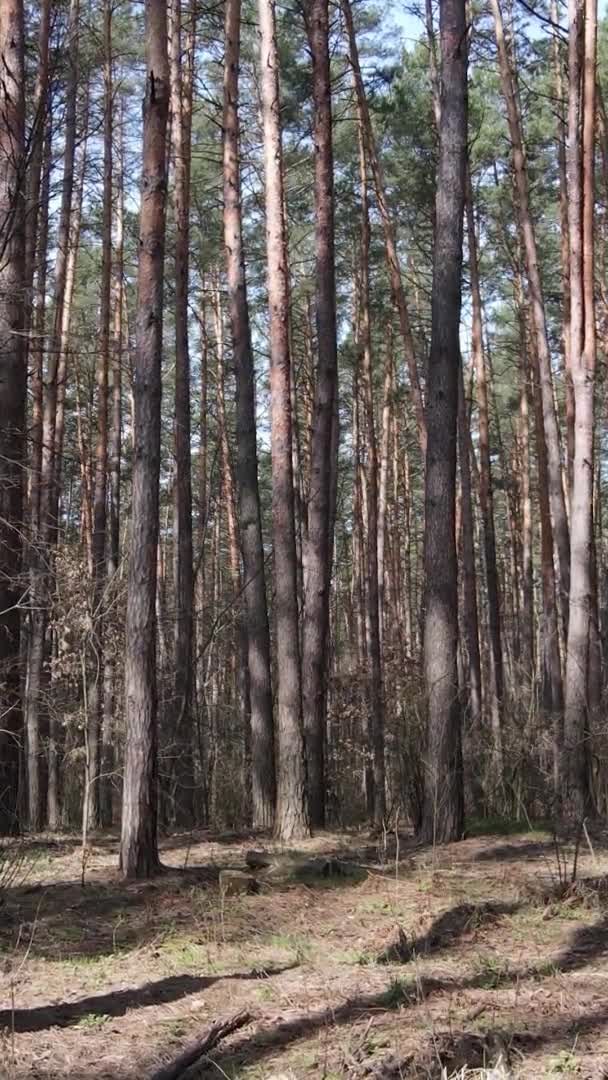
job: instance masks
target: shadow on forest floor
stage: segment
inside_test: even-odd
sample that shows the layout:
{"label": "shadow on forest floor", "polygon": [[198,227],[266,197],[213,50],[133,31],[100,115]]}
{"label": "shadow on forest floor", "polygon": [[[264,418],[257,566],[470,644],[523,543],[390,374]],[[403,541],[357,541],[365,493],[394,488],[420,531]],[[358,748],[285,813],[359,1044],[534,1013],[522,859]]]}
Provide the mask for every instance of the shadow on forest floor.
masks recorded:
{"label": "shadow on forest floor", "polygon": [[27,1009],[0,1010],[0,1027],[4,1027],[19,1033],[39,1031],[54,1027],[68,1027],[77,1024],[85,1018],[118,1017],[126,1014],[130,1010],[175,1002],[183,998],[207,989],[220,980],[257,980],[274,976],[293,969],[298,967],[296,963],[260,972],[256,970],[249,972],[208,976],[176,975],[136,987],[105,994],[87,996],[75,1001]]}
{"label": "shadow on forest floor", "polygon": [[[190,1075],[201,1079],[228,1073],[236,1066],[252,1066],[296,1041],[309,1037],[324,1027],[338,1027],[373,1016],[380,1010],[402,1010],[416,1006],[446,992],[457,995],[468,990],[487,989],[487,975],[482,973],[459,979],[414,976],[411,980],[393,980],[385,992],[368,996],[359,995],[336,1006],[306,1013],[241,1038],[212,1059],[213,1063],[199,1068]],[[608,1009],[604,1008],[579,1016],[565,1014],[530,1031],[502,1033],[499,1028],[492,1029],[482,1037],[474,1033],[443,1036],[445,1045],[442,1053],[437,1037],[433,1035],[433,1051],[437,1072],[419,1071],[428,1068],[428,1051],[396,1061],[391,1054],[386,1071],[373,1071],[373,1077],[440,1077],[445,1066],[454,1071],[464,1066],[476,1068],[486,1065],[494,1045],[523,1053],[533,1051],[549,1044],[569,1047],[578,1035],[608,1026]],[[568,946],[551,961],[542,965],[496,973],[492,989],[499,990],[515,986],[519,989],[526,980],[538,981],[553,975],[582,969],[608,952],[608,916],[591,927],[578,928],[572,935]]]}

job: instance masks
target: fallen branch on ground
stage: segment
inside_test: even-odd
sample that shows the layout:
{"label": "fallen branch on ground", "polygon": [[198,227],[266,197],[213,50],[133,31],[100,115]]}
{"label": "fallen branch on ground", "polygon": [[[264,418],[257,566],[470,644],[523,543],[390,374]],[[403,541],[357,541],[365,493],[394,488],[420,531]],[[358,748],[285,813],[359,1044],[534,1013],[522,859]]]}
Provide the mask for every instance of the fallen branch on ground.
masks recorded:
{"label": "fallen branch on ground", "polygon": [[228,1020],[216,1022],[208,1031],[204,1037],[191,1043],[189,1047],[169,1064],[156,1071],[150,1076],[150,1080],[177,1080],[190,1067],[211,1050],[224,1038],[243,1027],[253,1018],[247,1011],[242,1011]]}

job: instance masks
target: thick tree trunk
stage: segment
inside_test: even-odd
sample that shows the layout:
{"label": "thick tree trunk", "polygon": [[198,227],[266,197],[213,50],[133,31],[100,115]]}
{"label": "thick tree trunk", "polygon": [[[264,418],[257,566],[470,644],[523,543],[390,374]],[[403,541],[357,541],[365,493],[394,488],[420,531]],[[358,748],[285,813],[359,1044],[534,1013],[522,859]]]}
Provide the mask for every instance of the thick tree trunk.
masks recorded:
{"label": "thick tree trunk", "polygon": [[157,714],[155,617],[157,550],[159,530],[159,507],[161,372],[165,218],[167,178],[166,141],[169,94],[166,0],[146,0],[146,85],[144,103],[143,164],[137,302],[133,492],[128,577],[125,690],[126,714],[126,743],[120,866],[125,877],[146,878],[158,870],[157,823]]}
{"label": "thick tree trunk", "polygon": [[324,761],[327,691],[329,604],[333,547],[333,515],[331,503],[334,446],[332,436],[338,389],[337,380],[336,297],[335,281],[333,147],[329,42],[329,0],[309,0],[306,15],[307,32],[312,55],[314,111],[315,188],[316,323],[318,356],[312,426],[310,483],[308,505],[305,562],[305,595],[302,666],[304,727],[306,746],[311,823],[321,828],[325,822],[325,765]]}
{"label": "thick tree trunk", "polygon": [[0,56],[3,74],[0,84],[0,242],[3,255],[0,270],[0,683],[1,687],[0,764],[0,833],[15,832],[19,826],[18,807],[20,750],[23,732],[21,696],[20,607],[24,590],[21,575],[22,566],[23,502],[25,466],[26,384],[25,344],[25,194],[24,190],[25,130],[24,18],[22,0],[3,0],[0,4]]}
{"label": "thick tree trunk", "polygon": [[425,603],[424,664],[428,710],[428,740],[425,771],[425,803],[422,833],[429,842],[444,842],[461,838],[464,820],[461,736],[457,664],[457,566],[455,525],[456,453],[458,404],[459,336],[461,297],[463,225],[467,147],[467,54],[465,0],[442,0],[440,20],[442,75],[432,306],[432,324],[426,417],[428,434],[425,505]]}
{"label": "thick tree trunk", "polygon": [[285,840],[303,837],[309,833],[302,711],[298,617],[297,570],[292,463],[292,423],[290,393],[290,358],[288,344],[288,271],[286,263],[286,226],[284,214],[278,54],[274,0],[258,0],[261,39],[260,64],[266,199],[266,231],[268,292],[270,312],[271,394],[271,449],[273,484],[272,498],[278,687],[277,745],[278,755],[276,834]]}
{"label": "thick tree trunk", "polygon": [[245,586],[243,598],[246,614],[247,654],[249,677],[253,826],[264,829],[273,827],[276,793],[269,629],[258,473],[255,403],[255,375],[248,308],[242,230],[238,107],[241,0],[227,0],[225,15],[224,111],[223,118],[224,235],[230,320],[236,385],[236,465],[239,511],[239,522]]}

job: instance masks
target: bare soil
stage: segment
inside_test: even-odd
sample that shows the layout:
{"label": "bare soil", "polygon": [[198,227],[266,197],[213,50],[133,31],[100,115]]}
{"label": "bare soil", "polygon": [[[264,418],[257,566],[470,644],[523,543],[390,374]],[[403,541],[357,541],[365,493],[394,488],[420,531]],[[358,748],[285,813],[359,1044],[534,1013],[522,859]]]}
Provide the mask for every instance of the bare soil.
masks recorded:
{"label": "bare soil", "polygon": [[151,883],[125,884],[117,874],[117,838],[97,838],[87,853],[84,888],[78,839],[38,837],[24,842],[27,878],[9,885],[0,901],[0,1077],[4,1080],[135,1080],[146,1080],[217,1021],[247,1008],[253,1019],[186,1074],[190,1078],[260,1080],[438,1078],[451,1076],[535,1078],[569,1076],[584,1080],[608,1079],[608,833],[583,842],[572,886],[573,849],[556,847],[550,835],[541,831],[510,835],[482,835],[433,852],[404,835],[374,839],[364,834],[324,834],[299,846],[298,851],[358,862],[366,871],[364,878],[339,875],[293,884],[267,884],[255,895],[220,896],[219,870],[245,867],[245,853],[252,848],[279,850],[259,836],[174,835],[163,842],[164,874]]}

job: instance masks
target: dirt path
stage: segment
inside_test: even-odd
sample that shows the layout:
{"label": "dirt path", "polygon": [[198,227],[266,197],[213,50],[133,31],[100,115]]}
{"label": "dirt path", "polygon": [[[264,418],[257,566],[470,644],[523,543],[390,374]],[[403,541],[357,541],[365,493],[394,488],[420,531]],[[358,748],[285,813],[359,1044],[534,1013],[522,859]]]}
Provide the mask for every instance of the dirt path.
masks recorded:
{"label": "dirt path", "polygon": [[78,841],[31,842],[29,852],[38,855],[24,886],[9,888],[0,912],[0,1075],[5,1080],[111,1080],[144,1080],[217,1019],[247,1007],[253,1022],[222,1044],[212,1061],[196,1067],[188,1077],[293,1080],[304,1078],[436,1078],[503,1062],[495,1076],[608,1078],[608,882],[608,852],[601,839],[579,857],[578,886],[557,899],[558,865],[551,838],[541,832],[522,836],[484,836],[433,853],[404,838],[385,847],[364,836],[325,835],[301,846],[302,851],[329,852],[362,862],[368,871],[364,882],[338,878],[264,889],[257,895],[221,899],[217,882],[220,868],[242,865],[247,848],[260,845],[260,839],[175,836],[164,844],[163,861],[172,870],[151,884],[125,886],[116,875],[116,840],[102,840],[90,851],[85,889],[81,888]]}

